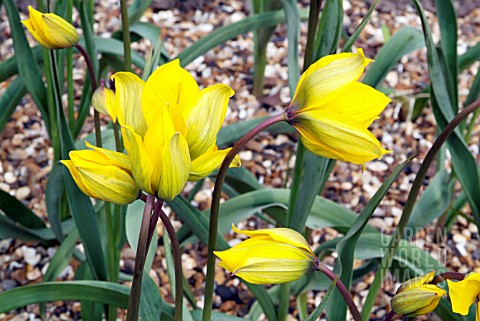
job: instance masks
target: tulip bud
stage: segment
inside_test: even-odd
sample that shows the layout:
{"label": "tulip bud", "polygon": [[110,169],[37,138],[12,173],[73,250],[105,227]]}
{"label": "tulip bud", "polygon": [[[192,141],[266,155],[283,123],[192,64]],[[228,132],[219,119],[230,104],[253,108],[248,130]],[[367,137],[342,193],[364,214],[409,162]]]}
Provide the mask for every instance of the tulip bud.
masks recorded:
{"label": "tulip bud", "polygon": [[70,48],[76,45],[79,40],[78,34],[73,26],[61,17],[53,13],[42,13],[29,6],[30,19],[21,21],[26,27],[40,45],[49,49],[55,49]]}
{"label": "tulip bud", "polygon": [[277,228],[252,231],[241,231],[232,225],[233,230],[238,233],[244,234],[250,236],[250,238],[225,251],[214,251],[214,254],[222,260],[219,265],[248,282],[255,284],[276,284],[288,282],[298,279],[307,273],[315,270],[315,263],[318,259],[308,245],[302,235],[293,230],[285,228]]}
{"label": "tulip bud", "polygon": [[131,169],[132,165],[129,157],[124,154],[93,146],[87,143],[87,147],[94,149],[92,150],[71,151],[69,154],[71,160],[61,160],[61,163],[65,165],[69,170],[75,182],[82,192],[91,197],[118,204],[128,204],[137,199],[140,189],[135,183],[132,176]]}
{"label": "tulip bud", "polygon": [[402,284],[397,291],[391,302],[392,309],[394,313],[404,315],[408,317],[412,317],[423,314],[426,314],[433,311],[437,306],[442,296],[446,294],[445,290],[441,289],[435,285],[427,283],[432,281],[434,277],[435,271],[428,273],[428,274],[411,279]]}
{"label": "tulip bud", "polygon": [[108,109],[107,99],[111,99],[114,95],[113,91],[102,84],[99,88],[96,89],[92,97],[92,105],[97,112],[104,114],[109,114]]}
{"label": "tulip bud", "polygon": [[396,294],[392,299],[391,306],[394,313],[404,315],[408,317],[412,317],[432,312],[437,306],[442,296],[446,295],[446,291],[432,284],[426,284],[415,288],[410,288]]}

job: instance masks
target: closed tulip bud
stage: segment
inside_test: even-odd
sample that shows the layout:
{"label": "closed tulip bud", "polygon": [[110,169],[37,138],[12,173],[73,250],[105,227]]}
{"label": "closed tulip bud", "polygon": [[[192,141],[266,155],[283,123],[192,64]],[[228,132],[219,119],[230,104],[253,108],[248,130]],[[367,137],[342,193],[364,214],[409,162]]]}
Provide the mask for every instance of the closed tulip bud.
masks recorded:
{"label": "closed tulip bud", "polygon": [[108,115],[109,113],[107,109],[107,104],[106,99],[112,99],[110,98],[115,96],[112,90],[108,88],[103,85],[100,86],[100,87],[96,89],[92,97],[92,105],[97,112]]}
{"label": "closed tulip bud", "polygon": [[133,202],[138,196],[140,189],[135,183],[132,176],[131,162],[128,156],[124,154],[93,146],[87,143],[87,147],[92,148],[92,150],[87,150],[71,151],[69,154],[71,160],[63,160],[61,161],[69,170],[75,182],[82,192],[91,197],[118,204],[127,204]]}
{"label": "closed tulip bud", "polygon": [[42,46],[49,49],[55,49],[70,48],[76,45],[79,40],[78,34],[73,26],[61,17],[53,13],[41,13],[30,6],[28,7],[30,15],[29,19],[21,21],[30,32],[38,43]]}
{"label": "closed tulip bud", "polygon": [[414,278],[405,282],[397,291],[391,302],[391,306],[394,313],[404,315],[408,317],[412,317],[432,312],[437,306],[442,296],[446,295],[446,291],[432,284],[427,284],[433,280],[435,271],[433,271],[426,275]]}
{"label": "closed tulip bud", "polygon": [[293,281],[298,279],[307,273],[315,270],[315,263],[318,259],[308,245],[302,235],[292,229],[282,228],[265,229],[253,231],[245,231],[239,230],[232,225],[234,231],[251,237],[226,251],[214,251],[214,253],[221,261],[219,265],[227,270],[248,282],[255,284],[278,284]]}

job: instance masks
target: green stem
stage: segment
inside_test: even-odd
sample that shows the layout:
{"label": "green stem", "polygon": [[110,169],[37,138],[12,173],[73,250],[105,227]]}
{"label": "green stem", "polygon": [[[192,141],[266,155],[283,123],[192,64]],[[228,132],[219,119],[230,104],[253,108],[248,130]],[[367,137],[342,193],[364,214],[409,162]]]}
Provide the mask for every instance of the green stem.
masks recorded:
{"label": "green stem", "polygon": [[146,256],[148,247],[147,248],[148,241],[147,237],[149,232],[150,220],[155,200],[155,196],[149,194],[147,197],[143,215],[141,225],[138,242],[136,254],[134,272],[132,285],[130,293],[128,308],[126,319],[128,321],[138,321],[140,297],[141,293],[142,279]]}
{"label": "green stem", "polygon": [[205,283],[205,303],[202,317],[202,321],[210,321],[212,308],[214,281],[215,263],[215,257],[213,253],[217,239],[218,221],[220,201],[222,188],[228,168],[238,152],[252,139],[259,133],[268,127],[280,121],[286,121],[286,114],[282,113],[266,120],[252,129],[235,144],[225,158],[218,172],[212,197],[212,203],[210,212],[209,231],[208,245],[207,264],[207,271]]}
{"label": "green stem", "polygon": [[[117,251],[116,236],[117,232],[112,219],[112,215],[110,207],[110,203],[105,203],[106,226],[107,230],[108,261],[108,277],[110,282],[117,283],[119,275],[119,263],[117,260]],[[108,308],[108,321],[116,320],[116,307],[110,305]]]}
{"label": "green stem", "polygon": [[319,14],[322,2],[322,0],[312,0],[310,3],[309,15],[308,20],[308,25],[307,40],[305,52],[304,65],[304,71],[313,63],[315,46],[314,47],[317,27],[319,18]]}
{"label": "green stem", "polygon": [[[74,99],[74,95],[73,72],[73,48],[68,48],[66,53],[67,57],[67,89],[68,105],[67,103],[68,109],[68,118],[70,131],[73,133],[75,129],[75,122]],[[66,18],[67,22],[72,23],[73,0],[67,0],[67,9]]]}
{"label": "green stem", "polygon": [[116,151],[119,152],[123,152],[123,148],[121,138],[119,134],[119,129],[118,122],[113,122],[113,127],[115,143]]}
{"label": "green stem", "polygon": [[[96,76],[93,64],[87,52],[80,44],[76,44],[75,46],[83,56],[87,65],[88,72],[90,80],[92,91],[92,95],[96,92],[97,86]],[[102,147],[102,141],[101,134],[100,121],[99,112],[94,109],[94,121],[95,131],[96,143],[97,147]]]}
{"label": "green stem", "polygon": [[280,284],[279,304],[278,313],[278,321],[287,320],[290,304],[290,284],[288,283],[283,283],[285,284]]}
{"label": "green stem", "polygon": [[154,216],[157,215],[159,216],[167,232],[170,239],[173,253],[174,266],[175,278],[175,312],[174,321],[182,321],[183,311],[183,277],[181,257],[181,251],[178,239],[175,230],[168,217],[162,209],[162,202],[157,201],[155,208]]}
{"label": "green stem", "polygon": [[130,72],[131,68],[131,54],[130,41],[129,22],[127,6],[126,0],[121,0],[120,3],[121,7],[122,21],[122,32],[124,48],[124,52],[125,70]]}
{"label": "green stem", "polygon": [[384,256],[381,262],[379,271],[376,274],[374,281],[371,286],[362,311],[362,319],[366,321],[369,317],[370,312],[372,308],[381,284],[385,278],[386,272],[392,263],[395,252],[403,236],[405,227],[408,222],[411,215],[412,211],[428,170],[435,159],[436,155],[448,138],[453,132],[457,126],[463,122],[467,117],[471,113],[480,107],[480,99],[478,99],[457,114],[444,129],[433,144],[420,167],[413,183],[402,213],[401,219]]}
{"label": "green stem", "polygon": [[336,281],[335,285],[343,297],[355,321],[362,321],[360,313],[353,300],[348,290],[336,274],[323,264],[319,261],[317,261],[316,264],[318,270],[322,272],[332,281]]}

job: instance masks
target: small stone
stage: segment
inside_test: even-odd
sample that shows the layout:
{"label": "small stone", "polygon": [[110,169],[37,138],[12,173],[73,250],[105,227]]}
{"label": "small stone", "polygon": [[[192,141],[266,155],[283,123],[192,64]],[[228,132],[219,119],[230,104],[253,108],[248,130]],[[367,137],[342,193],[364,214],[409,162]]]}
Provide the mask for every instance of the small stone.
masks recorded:
{"label": "small stone", "polygon": [[26,262],[30,265],[33,266],[37,265],[41,258],[41,257],[34,248],[26,247],[28,246],[23,245],[21,248],[25,262]]}
{"label": "small stone", "polygon": [[2,287],[4,291],[6,291],[16,287],[17,286],[17,282],[14,280],[10,279],[6,279],[2,281]]}
{"label": "small stone", "polygon": [[27,272],[26,276],[29,281],[33,281],[39,279],[42,275],[39,269],[37,268],[36,268],[32,270],[28,272]]}
{"label": "small stone", "polygon": [[18,188],[15,194],[16,198],[19,200],[25,200],[30,195],[31,191],[29,187],[27,186],[23,186],[19,188]]}
{"label": "small stone", "polygon": [[4,181],[9,184],[11,184],[15,183],[17,179],[15,175],[11,172],[6,172],[4,175]]}

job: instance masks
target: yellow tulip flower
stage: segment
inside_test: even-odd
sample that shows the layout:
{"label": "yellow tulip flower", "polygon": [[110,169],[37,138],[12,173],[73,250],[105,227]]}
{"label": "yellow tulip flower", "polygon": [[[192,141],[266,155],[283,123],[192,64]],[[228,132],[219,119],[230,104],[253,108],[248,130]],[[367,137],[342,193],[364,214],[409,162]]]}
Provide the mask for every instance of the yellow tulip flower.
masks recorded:
{"label": "yellow tulip flower", "polygon": [[132,163],[127,155],[101,148],[96,147],[86,142],[87,147],[91,148],[91,150],[70,151],[69,155],[72,160],[63,160],[61,161],[69,170],[75,182],[82,192],[91,197],[118,204],[127,204],[132,202],[138,197],[140,190],[134,181],[132,174]]}
{"label": "yellow tulip flower", "polygon": [[61,17],[53,13],[41,13],[29,5],[28,8],[30,15],[29,19],[21,21],[26,27],[41,46],[51,49],[71,48],[77,44],[79,40],[78,34],[73,26]]}
{"label": "yellow tulip flower", "polygon": [[432,273],[406,281],[397,291],[391,302],[391,306],[394,313],[404,315],[408,317],[412,317],[432,312],[437,306],[442,296],[446,295],[446,291],[432,284],[427,284],[433,280],[435,271],[430,272]]}
{"label": "yellow tulip flower", "polygon": [[248,282],[255,284],[276,284],[288,282],[298,279],[307,273],[316,269],[314,264],[318,259],[313,252],[301,234],[293,230],[286,228],[276,228],[251,231],[238,230],[235,226],[232,225],[233,230],[238,233],[250,236],[250,238],[225,251],[214,251],[214,253],[221,261],[219,265],[227,270]]}
{"label": "yellow tulip flower", "polygon": [[[107,110],[114,121],[118,121],[121,126],[126,150],[135,165],[132,169],[133,176],[137,184],[146,192],[156,195],[165,200],[170,200],[180,193],[187,181],[196,181],[206,176],[219,167],[230,149],[218,150],[216,143],[216,137],[225,117],[229,98],[233,95],[233,90],[225,85],[216,85],[200,90],[194,79],[185,69],[181,68],[178,59],[158,68],[145,82],[132,73],[120,72],[112,76],[115,86],[115,93],[106,91]],[[232,166],[239,166],[238,157]]]}
{"label": "yellow tulip flower", "polygon": [[363,165],[367,161],[381,157],[390,151],[383,149],[377,139],[368,129],[371,124],[390,101],[384,94],[358,81],[365,68],[372,60],[365,58],[362,50],[358,49],[357,53],[341,53],[324,57],[309,67],[302,75],[298,83],[294,97],[287,111],[287,121],[297,129],[306,148],[317,155]]}
{"label": "yellow tulip flower", "polygon": [[475,272],[471,272],[465,276],[464,280],[456,282],[450,281],[452,280],[447,280],[450,298],[452,306],[452,311],[464,315],[468,315],[470,306],[477,301],[476,320],[480,321],[480,313],[478,303],[478,298],[480,295],[480,273]]}

